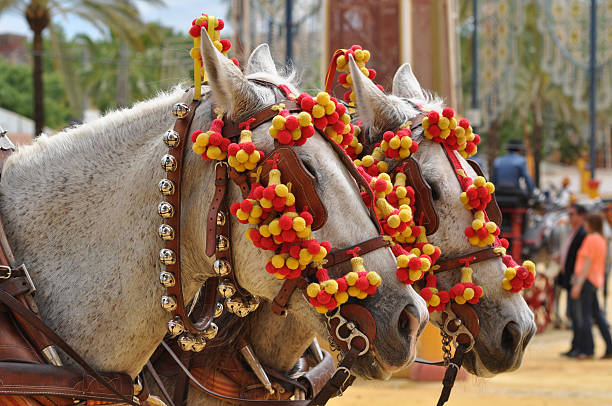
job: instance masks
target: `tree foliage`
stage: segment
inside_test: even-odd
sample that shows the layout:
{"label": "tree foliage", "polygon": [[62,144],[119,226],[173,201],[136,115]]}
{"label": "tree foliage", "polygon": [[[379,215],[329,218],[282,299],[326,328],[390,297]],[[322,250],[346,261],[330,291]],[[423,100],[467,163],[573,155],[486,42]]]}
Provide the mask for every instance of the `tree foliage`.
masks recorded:
{"label": "tree foliage", "polygon": [[[4,61],[0,60],[0,107],[12,111],[29,118],[33,118],[33,106],[32,99],[33,95],[32,74],[31,66],[11,65]],[[63,127],[71,120],[72,114],[66,96],[61,79],[57,73],[48,71],[44,76],[44,83],[46,90],[44,103],[47,114],[47,126],[56,129]]]}

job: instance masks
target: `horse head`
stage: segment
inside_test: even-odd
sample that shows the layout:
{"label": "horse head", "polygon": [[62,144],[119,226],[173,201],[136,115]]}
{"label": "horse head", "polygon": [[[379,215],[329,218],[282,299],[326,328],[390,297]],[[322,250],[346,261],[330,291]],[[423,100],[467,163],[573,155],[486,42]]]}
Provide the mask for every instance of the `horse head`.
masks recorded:
{"label": "horse head", "polygon": [[[355,371],[360,375],[372,378],[385,378],[414,360],[416,338],[427,319],[423,301],[411,288],[399,283],[395,277],[396,262],[389,248],[379,248],[363,255],[365,269],[378,271],[383,281],[377,293],[360,302],[372,315],[376,325],[376,335],[370,351],[356,363]],[[347,249],[365,240],[377,237],[379,232],[362,200],[357,184],[338,154],[320,134],[316,133],[305,144],[293,149],[314,180],[316,192],[327,211],[327,221],[314,234],[319,241],[325,240],[331,243],[332,248]],[[279,88],[263,83],[284,84],[296,95],[298,90],[279,76],[266,46],[261,46],[251,55],[246,76],[229,60],[216,50],[207,36],[203,35],[201,51],[214,105],[225,111],[226,117],[236,122],[242,122],[266,107],[279,102]],[[210,206],[214,165],[206,164],[197,154],[189,154],[186,162],[183,194],[185,215],[183,261],[188,280],[201,282],[213,276],[212,260],[204,254],[206,224],[204,215]],[[265,301],[273,301],[283,283],[264,271],[271,254],[254,247],[245,234],[247,227],[235,221],[232,225],[231,243],[233,247],[234,270],[238,284],[252,295]],[[317,312],[299,292],[292,295],[288,304],[288,311],[292,316],[291,330],[310,331],[310,338],[316,334],[326,338],[325,317]],[[252,137],[257,149],[267,154],[274,150],[273,140],[268,133],[270,124],[259,126],[252,131]],[[206,98],[203,105],[196,112],[191,130],[208,128],[211,118],[211,108]],[[239,188],[232,184],[229,190],[229,202],[242,201]],[[352,269],[347,261],[329,272],[337,277]],[[306,340],[296,346],[295,359],[299,357],[311,340]],[[195,289],[199,284],[194,283],[185,290]],[[272,345],[283,346],[282,338]]]}
{"label": "horse head", "polygon": [[[521,295],[510,292],[502,288],[502,281],[506,267],[498,255],[484,261],[472,264],[474,283],[482,287],[484,294],[476,304],[464,304],[457,308],[456,303],[448,303],[444,311],[431,313],[429,321],[442,328],[446,317],[453,314],[453,310],[465,309],[469,312],[475,311],[480,324],[479,334],[475,338],[473,349],[467,352],[465,365],[470,372],[480,376],[487,376],[519,368],[525,347],[535,332],[533,315]],[[464,256],[479,250],[468,242],[463,230],[472,224],[472,214],[459,199],[462,189],[454,170],[442,147],[431,140],[423,139],[413,157],[418,163],[424,179],[431,189],[434,209],[439,219],[439,226],[436,232],[428,236],[428,241],[441,248],[441,260]],[[387,95],[363,75],[351,56],[349,64],[356,94],[356,101],[359,115],[369,132],[367,143],[371,145],[380,141],[385,131],[397,131],[400,126],[425,111],[442,109],[441,101],[424,92],[407,64],[400,67],[394,77],[392,94]],[[448,291],[461,279],[460,265],[452,270],[437,274],[438,289]],[[477,175],[469,164],[453,150],[449,152],[455,154],[467,175],[473,178]],[[464,319],[465,315],[456,314],[457,317]],[[391,167],[393,160],[387,160]]]}

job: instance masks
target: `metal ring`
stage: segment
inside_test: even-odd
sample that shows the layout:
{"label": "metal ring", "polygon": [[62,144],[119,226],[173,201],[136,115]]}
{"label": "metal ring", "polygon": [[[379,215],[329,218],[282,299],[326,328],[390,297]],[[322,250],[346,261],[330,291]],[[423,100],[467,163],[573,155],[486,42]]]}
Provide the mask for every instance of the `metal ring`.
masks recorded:
{"label": "metal ring", "polygon": [[0,275],[0,279],[10,279],[12,275],[12,269],[10,266],[0,265],[0,270],[2,270],[6,271],[6,275]]}

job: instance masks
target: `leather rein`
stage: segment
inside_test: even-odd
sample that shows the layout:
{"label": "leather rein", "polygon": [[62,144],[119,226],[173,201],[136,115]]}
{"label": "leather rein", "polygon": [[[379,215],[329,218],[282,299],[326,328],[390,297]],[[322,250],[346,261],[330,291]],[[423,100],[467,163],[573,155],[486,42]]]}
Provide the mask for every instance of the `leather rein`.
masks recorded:
{"label": "leather rein", "polygon": [[[213,339],[218,328],[213,321],[216,311],[216,293],[222,286],[229,286],[247,297],[245,307],[238,306],[230,312],[243,317],[256,308],[257,300],[241,289],[235,278],[232,261],[230,223],[227,198],[230,178],[239,188],[244,198],[249,194],[249,185],[246,175],[239,174],[224,162],[218,161],[215,165],[215,191],[207,217],[206,254],[215,257],[213,267],[217,276],[209,278],[205,283],[202,316],[195,321],[190,318],[185,307],[181,284],[180,261],[180,236],[181,178],[187,133],[200,102],[194,100],[183,115],[177,117],[174,127],[163,137],[170,150],[161,162],[169,162],[167,179],[172,186],[172,194],[166,194],[162,191],[167,201],[160,204],[160,214],[167,211],[161,210],[163,203],[170,204],[171,216],[165,217],[165,223],[160,228],[160,235],[165,241],[165,246],[160,253],[160,260],[167,266],[160,276],[163,285],[167,287],[167,293],[162,299],[162,306],[173,313],[172,326],[179,326],[174,335],[181,334],[179,344],[183,350],[199,350],[205,346],[204,338]],[[367,353],[372,347],[376,332],[375,320],[363,306],[356,304],[346,304],[326,315],[331,337],[335,344],[346,353],[333,374],[311,400],[257,400],[225,396],[215,392],[199,382],[166,343],[162,344],[192,383],[212,397],[242,405],[258,404],[263,405],[323,405],[332,397],[346,389],[355,378],[349,371],[357,358]],[[326,268],[330,269],[350,260],[352,256],[349,252],[356,247],[360,247],[360,256],[381,248],[388,247],[389,243],[380,235],[381,229],[373,209],[369,208],[370,217],[379,231],[379,235],[347,248],[332,250],[326,257]],[[289,299],[298,287],[306,298],[307,279],[317,271],[311,264],[296,279],[286,279],[272,303],[272,311],[281,316],[286,315]],[[301,111],[299,104],[291,99],[280,100],[275,90],[276,102],[256,113],[249,121],[251,130],[269,121],[278,114],[278,104],[282,103],[289,112]],[[325,136],[321,134],[334,150],[359,187],[373,198],[373,193],[342,148]],[[240,124],[224,119],[223,136],[234,142],[240,134]],[[269,391],[269,380],[260,379]],[[231,294],[226,300],[226,304],[232,304]],[[269,87],[270,83],[261,83]]]}

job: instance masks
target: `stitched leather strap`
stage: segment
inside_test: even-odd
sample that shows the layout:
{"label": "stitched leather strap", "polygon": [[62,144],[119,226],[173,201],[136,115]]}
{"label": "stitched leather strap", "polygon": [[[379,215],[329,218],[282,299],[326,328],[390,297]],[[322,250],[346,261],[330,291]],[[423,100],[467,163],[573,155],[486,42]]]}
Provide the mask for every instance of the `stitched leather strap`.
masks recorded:
{"label": "stitched leather strap", "polygon": [[0,290],[0,302],[10,308],[13,312],[18,314],[28,323],[40,331],[50,339],[85,370],[89,374],[97,381],[103,385],[120,399],[124,402],[134,406],[139,405],[125,395],[121,393],[87,363],[60,337],[44,323],[31,311],[5,291]]}
{"label": "stitched leather strap", "polygon": [[352,259],[354,255],[348,252],[358,247],[360,248],[359,255],[362,256],[377,249],[389,246],[389,242],[381,235],[380,235],[373,238],[343,249],[333,250],[325,258],[327,262],[325,266],[327,269]]}
{"label": "stitched leather strap", "polygon": [[487,247],[481,250],[465,255],[465,254],[460,256],[446,259],[441,259],[436,262],[436,269],[434,269],[435,274],[436,273],[457,269],[463,266],[462,260],[469,259],[469,263],[472,264],[492,259],[499,258],[501,254],[499,254],[494,251],[495,247]]}

